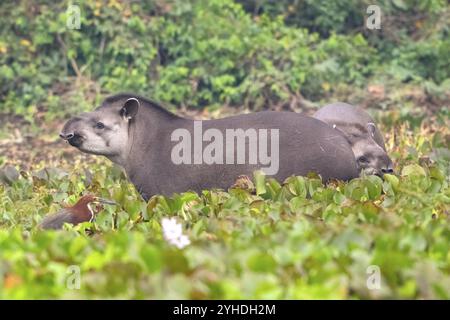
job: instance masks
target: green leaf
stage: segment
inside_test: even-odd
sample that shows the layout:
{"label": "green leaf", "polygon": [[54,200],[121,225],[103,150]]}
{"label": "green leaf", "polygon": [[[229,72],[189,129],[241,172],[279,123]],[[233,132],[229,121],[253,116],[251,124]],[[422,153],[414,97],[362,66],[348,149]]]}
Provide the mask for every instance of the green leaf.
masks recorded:
{"label": "green leaf", "polygon": [[272,256],[265,253],[256,253],[249,257],[249,258],[247,262],[248,266],[252,271],[257,272],[271,272],[275,271],[276,267],[276,262]]}
{"label": "green leaf", "polygon": [[153,273],[158,271],[162,269],[163,264],[162,260],[162,256],[160,252],[156,247],[152,245],[147,244],[141,248],[140,255],[148,271]]}
{"label": "green leaf", "polygon": [[266,193],[265,180],[265,175],[263,171],[259,170],[254,172],[254,178],[255,182],[256,192],[257,195],[261,195]]}
{"label": "green leaf", "polygon": [[408,165],[403,168],[401,174],[403,176],[426,176],[426,173],[424,169],[420,166],[416,164],[410,164],[412,165]]}

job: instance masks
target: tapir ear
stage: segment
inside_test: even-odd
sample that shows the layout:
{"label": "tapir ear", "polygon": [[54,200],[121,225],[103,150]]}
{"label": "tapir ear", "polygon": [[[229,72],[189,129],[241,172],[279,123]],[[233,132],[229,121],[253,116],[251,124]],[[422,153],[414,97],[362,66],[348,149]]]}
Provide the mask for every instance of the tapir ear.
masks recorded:
{"label": "tapir ear", "polygon": [[125,103],[120,112],[123,118],[127,120],[130,120],[134,118],[138,112],[140,104],[138,100],[135,98],[129,98]]}
{"label": "tapir ear", "polygon": [[367,127],[368,132],[372,138],[373,137],[374,137],[376,131],[376,127],[374,123],[370,122],[371,123],[367,123],[366,127]]}
{"label": "tapir ear", "polygon": [[354,144],[353,143],[352,135],[345,132],[339,128],[336,124],[332,124],[332,128],[336,130],[341,133],[350,145]]}

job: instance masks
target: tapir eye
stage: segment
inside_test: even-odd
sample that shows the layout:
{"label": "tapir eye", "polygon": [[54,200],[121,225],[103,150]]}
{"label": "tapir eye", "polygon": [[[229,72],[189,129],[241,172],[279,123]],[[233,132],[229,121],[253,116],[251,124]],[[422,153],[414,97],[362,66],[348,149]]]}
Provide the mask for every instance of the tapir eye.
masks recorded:
{"label": "tapir eye", "polygon": [[369,162],[368,158],[364,156],[361,156],[356,160],[360,163],[367,163]]}
{"label": "tapir eye", "polygon": [[98,129],[104,129],[105,127],[105,126],[102,122],[98,122],[95,124],[95,128]]}

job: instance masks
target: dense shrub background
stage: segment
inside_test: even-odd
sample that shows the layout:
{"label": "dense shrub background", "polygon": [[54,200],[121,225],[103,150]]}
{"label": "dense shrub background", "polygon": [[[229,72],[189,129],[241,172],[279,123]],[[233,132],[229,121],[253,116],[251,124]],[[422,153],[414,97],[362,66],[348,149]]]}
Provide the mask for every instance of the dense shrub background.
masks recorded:
{"label": "dense shrub background", "polygon": [[81,9],[81,30],[71,30],[66,27],[68,1],[48,1],[2,2],[0,9],[0,96],[1,110],[27,115],[31,119],[37,110],[51,111],[51,117],[60,116],[75,109],[88,108],[105,93],[121,91],[133,91],[174,105],[198,108],[221,105],[244,106],[259,109],[286,105],[293,107],[300,105],[303,98],[316,101],[326,99],[342,84],[354,88],[364,88],[370,80],[425,83],[434,88],[449,88],[450,59],[449,10],[446,0],[407,1],[403,0],[378,2],[382,9],[382,30],[369,30],[364,27],[365,10],[371,1],[254,0],[246,1],[218,0],[185,0],[122,1],[112,0],[75,2]]}

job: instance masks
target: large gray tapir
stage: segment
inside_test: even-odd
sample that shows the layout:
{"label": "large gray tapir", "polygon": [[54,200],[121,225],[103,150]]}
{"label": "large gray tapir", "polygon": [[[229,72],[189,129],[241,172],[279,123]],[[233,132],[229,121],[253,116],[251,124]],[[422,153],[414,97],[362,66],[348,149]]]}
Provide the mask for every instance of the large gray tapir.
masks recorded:
{"label": "large gray tapir", "polygon": [[229,117],[221,119],[200,121],[179,117],[167,111],[155,102],[133,94],[118,94],[105,99],[101,105],[93,111],[73,117],[64,125],[60,136],[82,152],[105,156],[125,169],[128,177],[143,197],[147,199],[156,194],[170,195],[190,190],[198,191],[214,188],[228,189],[239,175],[252,176],[254,171],[260,169],[280,181],[292,175],[305,175],[312,171],[320,174],[325,181],[332,179],[348,180],[358,176],[357,165],[351,148],[344,136],[326,124],[316,119],[291,112],[260,112]]}

